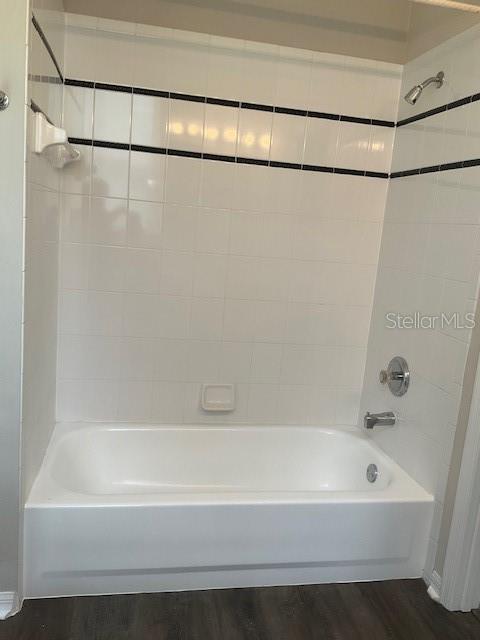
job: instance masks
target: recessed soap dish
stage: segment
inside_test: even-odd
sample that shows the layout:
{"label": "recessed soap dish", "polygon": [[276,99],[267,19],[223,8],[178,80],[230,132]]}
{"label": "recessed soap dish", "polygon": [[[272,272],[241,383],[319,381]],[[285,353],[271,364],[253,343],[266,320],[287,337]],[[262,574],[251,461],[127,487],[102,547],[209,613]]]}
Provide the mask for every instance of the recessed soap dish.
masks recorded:
{"label": "recessed soap dish", "polygon": [[201,391],[201,406],[204,411],[211,412],[230,412],[235,410],[235,388],[233,384],[203,384]]}

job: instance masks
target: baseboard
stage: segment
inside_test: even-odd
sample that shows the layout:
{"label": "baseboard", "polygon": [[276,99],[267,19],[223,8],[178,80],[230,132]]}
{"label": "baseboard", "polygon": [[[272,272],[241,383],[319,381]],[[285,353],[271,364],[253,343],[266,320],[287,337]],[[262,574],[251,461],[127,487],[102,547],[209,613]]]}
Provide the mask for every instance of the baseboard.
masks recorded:
{"label": "baseboard", "polygon": [[18,593],[10,591],[6,591],[4,592],[0,592],[0,620],[3,620],[17,613],[20,607],[19,602]]}

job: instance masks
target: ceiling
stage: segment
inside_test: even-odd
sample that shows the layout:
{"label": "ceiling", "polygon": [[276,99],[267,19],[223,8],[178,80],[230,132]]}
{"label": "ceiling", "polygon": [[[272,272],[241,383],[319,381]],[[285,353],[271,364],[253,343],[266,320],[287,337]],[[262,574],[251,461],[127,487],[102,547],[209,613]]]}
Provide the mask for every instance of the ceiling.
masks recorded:
{"label": "ceiling", "polygon": [[[289,46],[402,63],[449,37],[480,21],[480,15],[416,4],[407,0],[134,0],[64,0],[65,9],[70,12],[113,19],[144,23]],[[464,0],[474,4],[480,4],[480,0]]]}

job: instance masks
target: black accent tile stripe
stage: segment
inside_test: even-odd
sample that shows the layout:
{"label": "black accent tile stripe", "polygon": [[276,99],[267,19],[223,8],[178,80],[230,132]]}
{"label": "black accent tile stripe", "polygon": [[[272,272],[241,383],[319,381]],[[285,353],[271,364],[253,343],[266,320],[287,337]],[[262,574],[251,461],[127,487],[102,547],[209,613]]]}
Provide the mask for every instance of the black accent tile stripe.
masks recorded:
{"label": "black accent tile stripe", "polygon": [[173,99],[192,102],[205,103],[206,101],[206,96],[201,96],[181,93],[171,92],[170,91],[169,96],[172,100]]}
{"label": "black accent tile stripe", "polygon": [[470,103],[473,97],[469,96],[452,102],[447,105],[447,110],[451,110],[465,105]]}
{"label": "black accent tile stripe", "polygon": [[240,107],[240,103],[239,101],[224,99],[208,97],[207,96],[206,101],[209,104],[222,106],[239,108]]}
{"label": "black accent tile stripe", "polygon": [[167,155],[172,156],[201,159],[202,158],[202,154],[203,153],[184,150],[172,149],[167,149]]}
{"label": "black accent tile stripe", "polygon": [[73,79],[66,78],[64,82],[65,86],[70,86],[88,88],[94,88],[95,84],[93,81],[89,81]]}
{"label": "black accent tile stripe", "polygon": [[388,179],[389,178],[389,174],[385,172],[367,171],[365,171],[365,177]]}
{"label": "black accent tile stripe", "polygon": [[405,170],[397,172],[392,173],[390,176],[392,178],[406,177],[419,174],[419,169],[412,169],[410,170]]}
{"label": "black accent tile stripe", "polygon": [[419,169],[419,173],[422,174],[438,172],[440,168],[440,165],[432,165],[434,166],[429,166],[423,167]]}
{"label": "black accent tile stripe", "polygon": [[459,169],[464,168],[464,162],[460,161],[461,162],[453,162],[440,165],[439,171],[443,171]]}
{"label": "black accent tile stripe", "polygon": [[278,168],[293,169],[300,170],[302,167],[302,165],[298,163],[294,163],[277,161],[269,161],[269,166]]}
{"label": "black accent tile stripe", "polygon": [[440,113],[447,111],[448,105],[444,105],[421,113],[397,122],[397,128],[426,118],[431,117]]}
{"label": "black accent tile stripe", "polygon": [[379,119],[372,119],[371,122],[372,125],[377,126],[391,128],[395,128],[395,123],[396,122]]}
{"label": "black accent tile stripe", "polygon": [[241,102],[240,104],[240,108],[244,109],[262,111],[268,112],[272,112],[274,111],[274,107],[270,105],[268,105],[246,102]]}
{"label": "black accent tile stripe", "polygon": [[210,104],[259,111],[272,112],[300,117],[308,117],[349,122],[365,125],[372,125],[393,128],[396,122],[378,119],[374,119],[309,110],[247,102],[241,102],[234,100],[159,90],[140,87],[102,83],[72,79],[69,78],[65,80],[65,85],[93,88],[95,87],[100,89],[125,92],[143,95]]}
{"label": "black accent tile stripe", "polygon": [[156,97],[168,98],[170,94],[166,91],[156,90],[147,88],[135,87],[131,88],[133,89],[134,94],[151,96]]}
{"label": "black accent tile stripe", "polygon": [[365,176],[365,171],[361,170],[356,170],[352,169],[335,167],[334,169],[334,173],[342,174],[346,175]]}
{"label": "black accent tile stripe", "polygon": [[89,139],[80,138],[74,137],[69,137],[68,139],[71,144],[85,146],[92,146],[93,144],[93,140]]}
{"label": "black accent tile stripe", "polygon": [[426,117],[430,117],[441,113],[446,111],[448,109],[448,105],[444,105],[437,107],[427,111],[426,113]]}
{"label": "black accent tile stripe", "polygon": [[458,170],[473,167],[480,167],[480,157],[475,159],[472,159],[441,164],[442,165],[435,165],[400,171],[390,173],[390,177],[392,179],[417,175],[421,175],[431,173],[442,172],[452,170]]}
{"label": "black accent tile stripe", "polygon": [[397,122],[396,126],[399,127],[407,125],[423,119],[424,115],[420,114],[417,116],[412,116],[408,118],[403,119]]}
{"label": "black accent tile stripe", "polygon": [[242,157],[237,157],[235,162],[242,164],[248,164],[262,166],[268,166],[269,162],[266,160]]}
{"label": "black accent tile stripe", "polygon": [[340,120],[340,115],[338,114],[334,114],[323,112],[314,111],[308,110],[307,112],[307,116],[309,117],[323,119],[336,120]]}
{"label": "black accent tile stripe", "polygon": [[217,154],[203,153],[202,156],[203,159],[213,161],[220,161],[232,163],[235,163],[236,160],[234,156],[232,156]]}
{"label": "black accent tile stripe", "polygon": [[126,150],[130,150],[130,145],[127,143],[120,143],[108,141],[98,140],[93,140],[91,144],[95,147],[115,149]]}
{"label": "black accent tile stripe", "polygon": [[74,145],[91,146],[103,148],[107,148],[125,150],[129,150],[131,146],[127,143],[121,143],[109,141],[86,139],[83,138],[69,137],[69,142]]}
{"label": "black accent tile stripe", "polygon": [[132,151],[140,152],[166,155],[167,153],[167,149],[162,147],[157,147],[142,145],[138,145],[132,144],[130,147]]}
{"label": "black accent tile stripe", "polygon": [[333,173],[335,168],[331,167],[316,165],[304,164],[303,166],[302,164],[302,170],[309,171],[328,173]]}
{"label": "black accent tile stripe", "polygon": [[103,83],[95,82],[95,89],[106,90],[117,92],[130,93],[130,95],[133,91],[133,87],[122,85]]}
{"label": "black accent tile stripe", "polygon": [[[167,149],[163,147],[158,147],[114,142],[101,140],[70,137],[69,143],[76,145],[115,149],[172,156],[223,162],[255,165],[267,167],[337,174],[370,177],[385,179],[389,177],[387,173],[344,168],[340,167],[332,167],[277,161],[244,157],[237,157],[228,155],[204,153],[177,149]],[[35,106],[32,102],[32,110]],[[420,171],[416,169],[416,174]]]}
{"label": "black accent tile stripe", "polygon": [[372,120],[367,118],[357,117],[345,115],[340,115],[340,121],[345,122],[360,124],[366,124],[371,125],[372,121]]}
{"label": "black accent tile stripe", "polygon": [[283,107],[274,107],[275,114],[276,113],[288,115],[293,115],[302,117],[306,117],[309,111],[300,109]]}
{"label": "black accent tile stripe", "polygon": [[414,123],[415,122],[423,119],[422,113],[418,115],[420,116],[414,116],[407,118],[401,120],[397,122],[396,126],[399,127]]}
{"label": "black accent tile stripe", "polygon": [[435,108],[398,121],[396,125],[398,127],[404,126],[435,115],[443,112],[452,110],[480,100],[480,93],[476,93],[469,96],[459,99],[453,101]]}
{"label": "black accent tile stripe", "polygon": [[463,167],[461,168],[467,168],[471,167],[480,166],[480,159],[472,159],[463,162]]}
{"label": "black accent tile stripe", "polygon": [[480,100],[480,93],[465,97],[401,120],[397,122],[380,119],[352,116],[345,114],[336,114],[324,112],[269,105],[203,96],[138,87],[95,82],[68,78],[63,80],[65,85],[116,91],[202,103],[269,112],[272,112],[300,117],[307,117],[340,121],[363,125],[370,125],[389,128],[401,127],[455,108]]}
{"label": "black accent tile stripe", "polygon": [[36,18],[32,12],[31,22],[34,27],[43,43],[55,67],[59,77],[62,83],[64,82],[64,77],[61,70],[54,53],[52,48],[49,43],[47,38]]}

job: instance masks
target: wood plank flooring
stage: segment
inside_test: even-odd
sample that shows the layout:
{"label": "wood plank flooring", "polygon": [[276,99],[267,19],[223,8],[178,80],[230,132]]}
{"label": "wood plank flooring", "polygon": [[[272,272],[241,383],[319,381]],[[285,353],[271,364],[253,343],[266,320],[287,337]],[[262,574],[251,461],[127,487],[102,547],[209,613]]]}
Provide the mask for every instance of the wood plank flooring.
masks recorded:
{"label": "wood plank flooring", "polygon": [[19,614],[0,624],[0,640],[480,640],[480,620],[470,613],[450,613],[428,597],[424,583],[418,579],[387,582],[204,591],[176,593],[64,598],[27,601]]}

